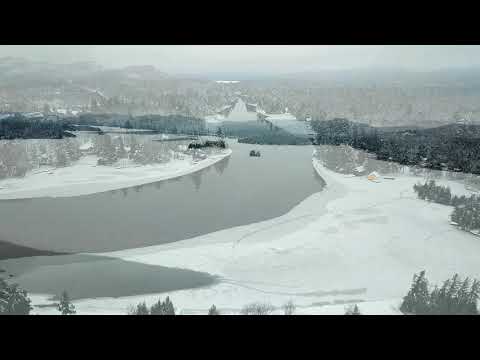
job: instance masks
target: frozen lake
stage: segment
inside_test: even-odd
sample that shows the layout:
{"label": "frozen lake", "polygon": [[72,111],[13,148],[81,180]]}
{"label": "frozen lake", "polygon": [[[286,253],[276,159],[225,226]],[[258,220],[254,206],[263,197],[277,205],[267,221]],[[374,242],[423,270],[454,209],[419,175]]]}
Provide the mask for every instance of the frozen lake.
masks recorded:
{"label": "frozen lake", "polygon": [[[310,195],[321,190],[324,183],[311,166],[311,155],[313,150],[312,146],[256,146],[229,141],[234,154],[213,166],[179,178],[131,188],[84,196],[65,198],[44,198],[0,201],[0,239],[5,241],[38,249],[62,252],[102,252],[153,245],[181,240],[227,228],[261,221],[282,215]],[[258,158],[249,157],[249,151],[253,148],[260,151],[262,156]]]}
{"label": "frozen lake", "polygon": [[[33,248],[61,252],[100,252],[140,247],[176,241],[232,227],[267,220],[284,214],[311,194],[322,190],[324,183],[311,166],[312,146],[255,146],[228,141],[233,151],[232,155],[206,169],[174,179],[136,187],[84,196],[60,198],[42,198],[0,201],[0,239]],[[212,285],[216,280],[211,274],[159,266],[152,266],[100,256],[74,255],[28,257],[0,261],[0,268],[5,270],[7,275],[31,293],[57,294],[66,289],[72,298],[111,297],[156,293]],[[259,150],[262,156],[258,158],[248,156],[251,149]]]}

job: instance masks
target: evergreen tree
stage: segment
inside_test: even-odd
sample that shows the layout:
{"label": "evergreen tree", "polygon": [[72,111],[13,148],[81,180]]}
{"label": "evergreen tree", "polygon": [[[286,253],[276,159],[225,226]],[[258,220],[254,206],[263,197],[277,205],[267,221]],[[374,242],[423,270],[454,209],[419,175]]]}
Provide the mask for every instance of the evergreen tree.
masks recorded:
{"label": "evergreen tree", "polygon": [[357,304],[356,303],[353,307],[349,307],[345,313],[345,315],[361,315]]}
{"label": "evergreen tree", "polygon": [[61,296],[59,304],[57,306],[58,311],[63,315],[71,315],[76,314],[75,306],[71,303],[69,296],[67,292],[68,291],[63,291],[62,295]]}
{"label": "evergreen tree", "polygon": [[469,295],[471,286],[471,282],[469,278],[467,277],[462,283],[459,288],[457,293],[456,302],[457,310],[458,314],[469,313],[470,309],[469,302]]}
{"label": "evergreen tree", "polygon": [[215,305],[212,305],[209,310],[208,313],[208,315],[220,315],[220,313],[217,309]]}
{"label": "evergreen tree", "polygon": [[163,302],[160,300],[158,300],[158,302],[151,306],[150,313],[152,315],[165,315],[164,313],[164,309]]}
{"label": "evergreen tree", "polygon": [[454,210],[451,215],[451,220],[457,223],[460,229],[468,231],[480,229],[480,197],[473,195],[469,198],[462,197],[454,199],[456,203]]}
{"label": "evergreen tree", "polygon": [[175,311],[173,305],[168,296],[165,301],[161,302],[163,301],[160,300],[151,307],[150,312],[151,315],[175,315]]}
{"label": "evergreen tree", "polygon": [[175,315],[175,310],[173,304],[170,300],[168,296],[167,297],[164,303],[164,309],[165,315]]}
{"label": "evergreen tree", "polygon": [[143,303],[140,303],[134,308],[130,310],[129,310],[128,314],[131,315],[150,315],[150,313],[148,307],[147,307],[145,302],[141,302]]}
{"label": "evergreen tree", "polygon": [[478,300],[480,297],[480,283],[479,281],[475,279],[472,283],[467,298],[466,296],[465,305],[465,311],[469,314],[478,314],[477,304]]}
{"label": "evergreen tree", "polygon": [[216,136],[222,138],[226,137],[225,136],[224,133],[221,127],[218,127],[216,132]]}
{"label": "evergreen tree", "polygon": [[408,293],[404,298],[400,309],[403,313],[426,314],[428,311],[428,307],[430,295],[428,289],[428,282],[425,276],[425,271],[421,271],[418,275],[416,273],[414,276],[410,291]]}
{"label": "evergreen tree", "polygon": [[0,315],[28,315],[32,309],[30,304],[31,302],[26,291],[22,289],[16,284],[8,284],[7,282],[0,278]]}
{"label": "evergreen tree", "polygon": [[477,304],[480,294],[480,283],[476,280],[471,281],[468,277],[462,281],[457,273],[450,279],[445,280],[441,287],[435,286],[428,296],[427,301],[421,296],[414,296],[422,292],[423,287],[422,283],[427,283],[421,272],[420,275],[415,275],[413,283],[409,294],[405,297],[400,310],[405,313],[414,314],[436,314],[440,315],[459,314],[478,314]]}

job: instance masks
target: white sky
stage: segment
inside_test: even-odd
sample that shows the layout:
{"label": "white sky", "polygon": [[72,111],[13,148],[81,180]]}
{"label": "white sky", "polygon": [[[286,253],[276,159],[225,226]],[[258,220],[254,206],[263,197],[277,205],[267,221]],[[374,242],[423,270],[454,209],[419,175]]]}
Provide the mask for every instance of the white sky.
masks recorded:
{"label": "white sky", "polygon": [[384,46],[358,45],[346,46],[254,45],[190,45],[0,45],[0,57],[7,56],[23,57],[28,59],[46,61],[56,63],[66,63],[80,61],[95,61],[106,67],[120,67],[130,65],[154,65],[162,71],[173,73],[231,72],[238,73],[279,72],[283,73],[330,69],[347,69],[381,67],[426,70],[442,68],[480,66],[480,46],[470,46],[442,45],[434,46],[406,45]]}

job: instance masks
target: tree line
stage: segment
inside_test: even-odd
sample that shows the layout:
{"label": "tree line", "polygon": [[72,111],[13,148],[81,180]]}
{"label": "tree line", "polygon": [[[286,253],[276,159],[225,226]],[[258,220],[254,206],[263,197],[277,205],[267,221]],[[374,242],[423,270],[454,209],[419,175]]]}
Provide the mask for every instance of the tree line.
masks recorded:
{"label": "tree line", "polygon": [[133,135],[121,136],[123,135],[113,137],[107,134],[94,137],[94,143],[91,152],[99,157],[98,161],[98,165],[111,165],[122,159],[128,159],[136,163],[144,165],[158,163],[165,163],[181,157],[181,152],[186,150],[188,141],[182,140],[165,142],[159,141],[152,141],[151,139]]}
{"label": "tree line", "polygon": [[[45,117],[41,118],[30,119],[17,112],[13,116],[0,120],[0,139],[28,139],[32,138],[37,139],[60,139],[66,137],[75,137],[75,135],[67,131],[85,130],[84,126],[110,126],[130,129],[134,128],[165,133],[199,134],[204,135],[208,134],[205,121],[204,119],[189,116],[175,115],[152,115],[134,116],[110,114],[83,114],[78,117],[66,117],[55,121],[49,120]],[[95,128],[90,128],[86,130],[93,130]]]}
{"label": "tree line", "polygon": [[67,138],[51,141],[41,140],[26,142],[16,140],[0,142],[0,179],[12,177],[20,177],[25,176],[27,172],[42,166],[64,167],[69,165],[73,162],[79,160],[81,156],[77,139]]}
{"label": "tree line", "polygon": [[172,302],[168,296],[163,302],[161,299],[159,300],[149,308],[145,302],[140,303],[135,307],[129,309],[128,312],[129,315],[175,315],[175,309]]}
{"label": "tree line", "polygon": [[442,170],[461,171],[467,173],[480,174],[480,126],[455,124],[429,129],[394,127],[377,128],[364,124],[355,123],[345,119],[334,119],[326,121],[312,121],[312,128],[316,134],[315,138],[316,144],[335,145],[346,144],[354,148],[376,154],[378,160],[392,161],[405,165],[416,165],[432,169]]}
{"label": "tree line", "polygon": [[112,136],[105,134],[103,135],[92,135],[89,139],[93,144],[92,148],[81,150],[81,142],[80,137],[54,140],[50,141],[41,139],[28,141],[17,140],[5,141],[0,141],[0,179],[14,177],[23,177],[30,171],[42,166],[61,167],[66,167],[78,160],[84,155],[97,155],[98,159],[97,165],[111,165],[122,159],[127,159],[139,164],[165,163],[173,159],[182,158],[181,152],[187,149],[188,141],[183,140],[166,142],[152,141],[148,138],[131,134],[127,135]]}
{"label": "tree line", "polygon": [[478,315],[479,313],[477,306],[477,302],[480,295],[480,281],[466,277],[463,281],[457,273],[452,278],[448,279],[440,286],[435,285],[432,290],[423,270],[419,274],[415,274],[409,291],[403,299],[400,309],[404,314],[427,315]]}
{"label": "tree line", "polygon": [[[18,284],[10,284],[0,277],[0,315],[29,315],[33,308],[31,305],[31,301],[26,290],[22,289]],[[71,302],[70,298],[67,292],[64,290],[59,298],[59,302],[55,306],[61,315],[72,315],[76,313],[75,307]]]}
{"label": "tree line", "polygon": [[68,117],[58,121],[66,125],[77,125],[106,126],[119,127],[129,129],[139,129],[156,131],[161,133],[184,134],[197,134],[204,135],[208,133],[206,129],[206,123],[204,119],[190,116],[176,115],[147,115],[137,116],[113,114],[83,114],[77,117]]}
{"label": "tree line", "polygon": [[33,120],[27,118],[19,114],[15,114],[14,116],[0,120],[0,139],[10,140],[15,139],[61,139],[65,137],[75,137],[75,135],[67,132],[63,124],[51,121],[42,121],[37,119]]}
{"label": "tree line", "polygon": [[420,199],[430,201],[444,205],[454,206],[454,209],[450,217],[452,222],[456,223],[460,229],[467,231],[478,230],[480,229],[480,197],[476,195],[471,195],[470,197],[452,195],[449,187],[445,186],[437,185],[434,180],[431,180],[422,184],[414,184],[414,190]]}
{"label": "tree line", "polygon": [[[175,309],[171,301],[168,296],[165,301],[158,300],[156,303],[149,308],[144,301],[133,307],[130,307],[127,312],[128,315],[175,315]],[[240,310],[240,315],[260,315],[262,316],[269,315],[277,309],[272,304],[264,302],[254,302],[243,306]],[[281,306],[284,315],[294,315],[296,310],[296,305],[290,300]],[[346,310],[345,315],[361,315],[357,304],[354,304],[347,307]],[[223,315],[214,304],[208,309],[207,315]]]}
{"label": "tree line", "polygon": [[454,200],[453,201],[450,187],[446,186],[437,185],[433,179],[423,184],[416,184],[412,187],[417,194],[419,199],[430,201],[441,204],[446,205],[451,205],[460,201],[457,196],[453,196]]}
{"label": "tree line", "polygon": [[[480,281],[467,277],[463,279],[457,274],[444,281],[441,286],[436,285],[431,286],[426,276],[426,272],[424,270],[414,275],[410,288],[403,298],[399,309],[403,314],[424,315],[479,315],[477,303],[480,297]],[[0,315],[29,315],[33,308],[27,292],[16,284],[10,284],[0,277]],[[164,302],[160,299],[149,308],[144,301],[129,308],[127,312],[128,315],[176,315],[176,311],[172,300],[167,296]],[[240,311],[241,315],[269,315],[276,309],[272,304],[255,302],[245,305]],[[67,292],[63,291],[55,305],[59,313],[63,315],[71,315],[76,314],[76,310]],[[288,301],[281,307],[285,315],[293,315],[297,309],[293,301]],[[346,308],[345,315],[361,315],[358,305],[352,304]],[[216,306],[212,304],[207,313],[209,315],[222,315]]]}

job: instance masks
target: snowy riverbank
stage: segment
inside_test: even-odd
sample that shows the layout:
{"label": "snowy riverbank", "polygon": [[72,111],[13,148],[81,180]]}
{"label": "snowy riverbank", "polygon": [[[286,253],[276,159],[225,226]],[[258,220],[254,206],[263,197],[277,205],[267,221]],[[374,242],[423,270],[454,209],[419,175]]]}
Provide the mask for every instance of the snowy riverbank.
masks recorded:
{"label": "snowy riverbank", "polygon": [[[399,314],[398,305],[408,290],[413,274],[425,269],[430,282],[438,283],[455,273],[480,278],[480,266],[477,255],[480,251],[480,242],[478,238],[449,225],[450,207],[418,200],[413,191],[413,184],[424,179],[413,176],[397,176],[394,180],[381,178],[376,182],[367,180],[366,176],[354,176],[342,175],[327,169],[314,157],[313,166],[327,183],[326,189],[309,197],[285,215],[266,221],[224,230],[198,237],[164,245],[99,254],[132,262],[181,268],[211,273],[220,277],[220,282],[212,286],[166,293],[115,298],[85,299],[74,302],[79,313],[100,314],[108,313],[125,314],[128,306],[145,300],[149,304],[169,295],[180,314],[205,314],[213,303],[222,313],[235,314],[245,305],[252,302],[268,302],[279,308],[290,299],[296,304],[298,314],[344,314],[346,303],[358,303],[361,312],[367,314]],[[34,313],[55,313],[54,308],[35,308]],[[32,296],[35,304],[48,303],[45,296]],[[447,182],[463,192],[456,182]]]}
{"label": "snowy riverbank", "polygon": [[200,161],[194,161],[191,156],[185,155],[184,159],[176,159],[164,164],[139,165],[123,160],[113,166],[97,166],[98,157],[93,155],[85,156],[70,166],[60,168],[42,167],[30,172],[23,178],[9,178],[0,181],[0,200],[25,198],[48,197],[64,197],[85,195],[141,185],[177,177],[198,171],[212,165],[230,155],[232,149],[227,149]]}

